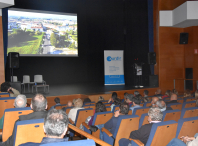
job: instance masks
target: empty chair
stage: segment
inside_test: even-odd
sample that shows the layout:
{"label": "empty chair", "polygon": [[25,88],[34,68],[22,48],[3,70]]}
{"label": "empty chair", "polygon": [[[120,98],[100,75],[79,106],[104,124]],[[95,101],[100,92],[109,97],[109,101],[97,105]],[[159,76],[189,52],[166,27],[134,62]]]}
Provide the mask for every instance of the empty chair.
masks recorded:
{"label": "empty chair", "polygon": [[144,113],[146,114],[142,114],[139,122],[139,128],[144,125],[147,124],[149,124],[148,119],[148,113]]}
{"label": "empty chair", "polygon": [[185,118],[195,117],[198,116],[198,107],[194,107],[190,108],[186,108],[182,109],[181,114],[181,115],[180,119]]}
{"label": "empty chair", "polygon": [[177,109],[178,110],[168,110],[163,112],[163,121],[166,121],[175,120],[177,123],[178,121],[179,120],[181,115],[181,111]]}
{"label": "empty chair", "polygon": [[6,109],[12,108],[15,106],[13,104],[16,97],[8,97],[4,98],[0,98],[0,106],[1,104],[0,109],[0,117],[2,117],[4,113],[5,108]]}
{"label": "empty chair", "polygon": [[178,124],[177,132],[176,134],[176,138],[181,138],[179,137],[184,136],[188,135],[189,137],[193,137],[198,131],[198,125],[197,127],[198,123],[198,117],[190,117],[192,118],[179,119]]}
{"label": "empty chair", "polygon": [[47,83],[43,80],[43,76],[41,75],[34,75],[34,82],[38,84],[38,83],[45,84]]}
{"label": "empty chair", "polygon": [[6,97],[10,97],[10,94],[8,93],[0,93],[0,98]]}
{"label": "empty chair", "polygon": [[95,140],[90,140],[92,139],[88,140],[78,140],[74,141],[60,142],[52,143],[42,144],[39,146],[58,146],[56,145],[61,146],[95,146],[96,145],[94,141]]}
{"label": "empty chair", "polygon": [[16,122],[19,118],[19,116],[24,115],[26,115],[33,112],[30,107],[27,107],[23,108],[15,108],[5,109],[4,114],[3,132],[2,138],[3,142],[7,140],[12,134],[14,128],[15,120]]}
{"label": "empty chair", "polygon": [[14,129],[14,146],[17,146],[23,143],[32,142],[36,143],[40,143],[45,135],[43,128],[44,123],[44,119],[33,119],[35,120],[30,120],[20,121],[16,122],[16,125]]}
{"label": "empty chair", "polygon": [[[131,132],[131,131],[138,130],[139,124],[139,117],[136,115],[122,115],[124,116],[119,116],[118,119],[115,131],[114,133],[110,133],[107,129],[103,128],[102,129],[104,137],[104,141],[110,144],[110,145],[119,146],[119,143],[118,143],[121,138],[128,138]],[[115,143],[114,141],[115,138]]]}
{"label": "empty chair", "polygon": [[149,113],[148,112],[150,108],[148,107],[139,107],[141,108],[136,108],[133,110],[133,114],[131,115],[138,115],[139,117],[140,119],[141,117],[141,115],[145,113]]}
{"label": "empty chair", "polygon": [[187,102],[184,102],[182,108],[182,109],[186,108],[195,107],[196,103],[195,101],[191,101]]}
{"label": "empty chair", "polygon": [[[12,82],[18,82],[18,80],[17,76],[13,76],[13,78],[12,77],[11,75],[11,83]],[[13,79],[13,81],[12,80]]]}
{"label": "empty chair", "polygon": [[166,106],[169,107],[170,107],[174,110],[178,109],[179,110],[183,109],[182,108],[182,104],[180,103],[171,103]]}
{"label": "empty chair", "polygon": [[[157,123],[152,125],[151,131],[147,142],[145,146],[166,146],[174,137],[175,139],[178,124],[176,123],[178,122],[176,122],[172,120],[173,121],[169,121]],[[143,146],[144,145],[141,141],[137,140],[135,140],[131,139],[131,142],[132,146],[137,146],[137,143],[135,142],[138,142],[138,144]],[[163,131],[163,135],[162,133]]]}
{"label": "empty chair", "polygon": [[24,94],[25,92],[25,84],[29,85],[28,86],[28,92],[30,92],[30,84],[34,84],[34,82],[30,82],[30,76],[28,75],[23,75],[23,83],[21,83],[23,90]]}

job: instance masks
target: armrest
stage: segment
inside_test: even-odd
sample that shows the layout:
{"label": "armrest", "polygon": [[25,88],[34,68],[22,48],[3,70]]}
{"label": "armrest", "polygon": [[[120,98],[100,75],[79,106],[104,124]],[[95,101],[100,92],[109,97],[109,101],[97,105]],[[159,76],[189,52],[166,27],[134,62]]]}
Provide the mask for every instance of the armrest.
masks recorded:
{"label": "armrest", "polygon": [[74,125],[75,124],[69,117],[69,122]]}
{"label": "armrest", "polygon": [[89,130],[90,129],[88,125],[84,122],[81,124],[86,127],[85,128]]}
{"label": "armrest", "polygon": [[138,146],[144,146],[144,145],[141,141],[137,139],[133,139],[129,138],[129,140],[133,140]]}
{"label": "armrest", "polygon": [[114,135],[112,133],[107,130],[107,129],[103,127],[101,130],[103,131],[101,132],[105,132],[109,137],[111,137]]}

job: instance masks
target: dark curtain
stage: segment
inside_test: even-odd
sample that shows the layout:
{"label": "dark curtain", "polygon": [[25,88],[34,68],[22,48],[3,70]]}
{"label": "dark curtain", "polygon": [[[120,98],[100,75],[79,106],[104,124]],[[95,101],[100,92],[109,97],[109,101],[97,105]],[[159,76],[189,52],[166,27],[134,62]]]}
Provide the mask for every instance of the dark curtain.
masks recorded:
{"label": "dark curtain", "polygon": [[8,8],[3,8],[2,11],[2,18],[3,32],[3,37],[4,51],[4,61],[6,67],[7,53],[8,39]]}

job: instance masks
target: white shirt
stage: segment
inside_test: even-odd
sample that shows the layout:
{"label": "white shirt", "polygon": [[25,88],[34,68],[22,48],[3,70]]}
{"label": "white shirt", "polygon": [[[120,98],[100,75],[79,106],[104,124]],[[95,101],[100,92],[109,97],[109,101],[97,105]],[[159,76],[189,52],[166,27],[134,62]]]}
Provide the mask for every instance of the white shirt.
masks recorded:
{"label": "white shirt", "polygon": [[83,109],[85,108],[81,108],[75,107],[71,109],[68,115],[68,119],[69,117],[74,123],[76,118],[76,117],[78,109],[79,111],[79,109]]}

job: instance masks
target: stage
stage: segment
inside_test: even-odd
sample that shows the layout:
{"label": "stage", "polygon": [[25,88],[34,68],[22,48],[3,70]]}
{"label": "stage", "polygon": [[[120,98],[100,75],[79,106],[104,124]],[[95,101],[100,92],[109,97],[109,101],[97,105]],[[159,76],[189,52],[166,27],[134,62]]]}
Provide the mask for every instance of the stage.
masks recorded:
{"label": "stage", "polygon": [[[49,93],[44,93],[44,92],[43,88],[38,88],[38,93],[41,93],[48,97],[51,96],[69,95],[78,94],[90,95],[99,94],[106,94],[112,91],[133,90],[147,89],[152,88],[152,89],[156,87],[151,87],[135,88],[134,86],[130,85],[104,85],[104,83],[98,82],[88,82],[86,83],[75,83],[65,84],[53,85],[49,85]],[[21,92],[23,93],[21,94],[25,94],[27,98],[30,98],[36,94],[31,92],[29,93],[27,93],[27,85],[26,87],[26,91],[25,93]],[[30,91],[32,91],[32,87],[30,87]],[[149,93],[153,95],[155,93]]]}

